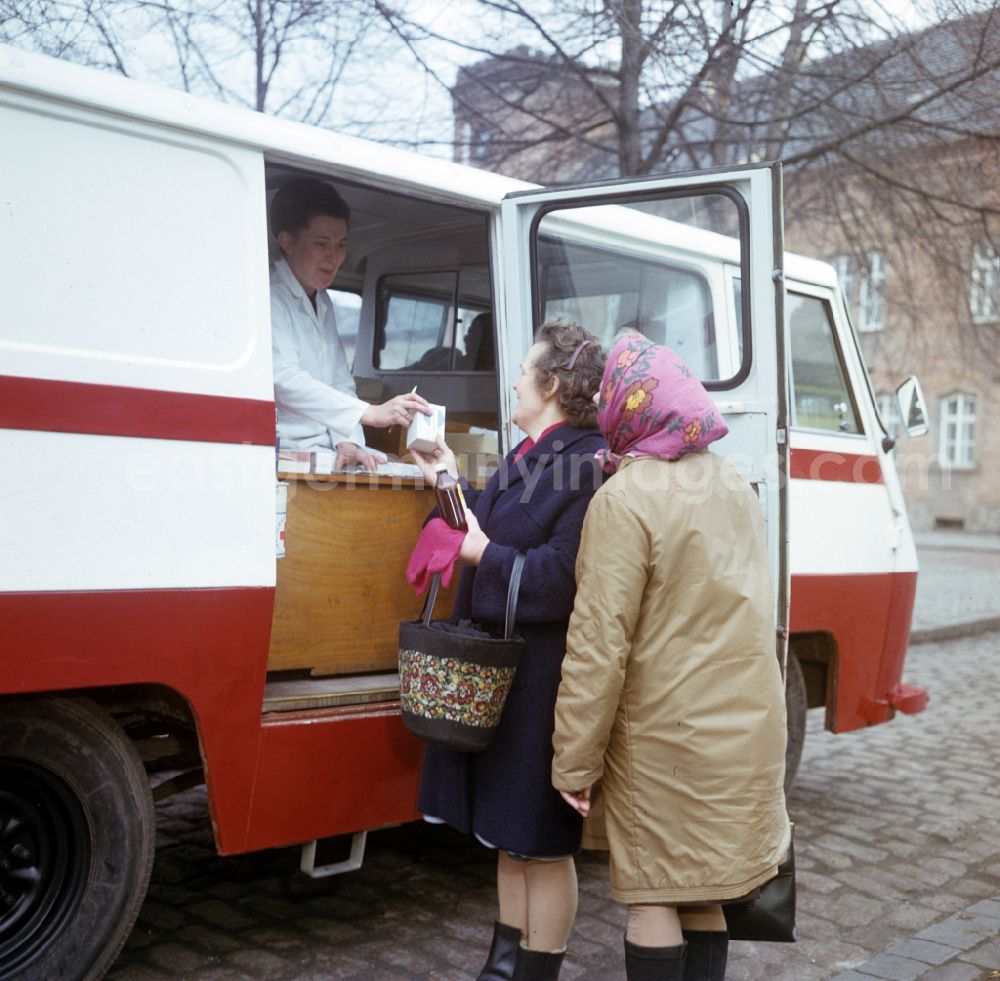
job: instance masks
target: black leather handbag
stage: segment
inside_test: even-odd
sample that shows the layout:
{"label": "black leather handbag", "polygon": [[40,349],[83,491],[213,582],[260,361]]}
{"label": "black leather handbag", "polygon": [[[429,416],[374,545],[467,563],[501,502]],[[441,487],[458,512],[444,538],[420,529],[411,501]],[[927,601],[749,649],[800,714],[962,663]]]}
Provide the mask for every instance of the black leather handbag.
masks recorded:
{"label": "black leather handbag", "polygon": [[787,856],[778,869],[777,875],[761,886],[757,897],[749,901],[724,904],[723,908],[730,940],[769,942],[794,942],[796,938],[795,914],[796,904],[794,861],[794,842],[792,837]]}
{"label": "black leather handbag", "polygon": [[463,752],[481,752],[490,744],[499,722],[524,646],[524,639],[514,634],[517,599],[525,556],[518,554],[515,559],[509,584],[503,634],[499,636],[485,626],[456,618],[431,620],[440,584],[440,576],[435,573],[420,619],[400,623],[398,658],[402,715],[404,723],[412,733],[430,745]]}

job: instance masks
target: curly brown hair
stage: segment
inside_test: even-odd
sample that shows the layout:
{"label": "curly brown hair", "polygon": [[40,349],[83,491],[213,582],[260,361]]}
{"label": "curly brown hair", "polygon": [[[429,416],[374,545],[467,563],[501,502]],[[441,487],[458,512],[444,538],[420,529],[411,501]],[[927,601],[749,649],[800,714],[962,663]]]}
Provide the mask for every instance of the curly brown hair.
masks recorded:
{"label": "curly brown hair", "polygon": [[597,409],[592,398],[600,387],[605,363],[606,355],[597,337],[577,323],[558,319],[544,323],[535,334],[535,342],[545,345],[534,363],[537,384],[544,391],[548,390],[553,378],[558,379],[558,397],[560,406],[571,425],[580,428],[596,427],[597,421]]}

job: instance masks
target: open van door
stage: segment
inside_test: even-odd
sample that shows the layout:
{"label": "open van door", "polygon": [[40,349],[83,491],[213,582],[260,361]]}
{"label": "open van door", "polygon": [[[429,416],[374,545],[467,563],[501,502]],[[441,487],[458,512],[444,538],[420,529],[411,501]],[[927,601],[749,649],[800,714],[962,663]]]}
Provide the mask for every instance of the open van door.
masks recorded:
{"label": "open van door", "polygon": [[[599,336],[607,349],[619,329],[634,328],[677,351],[700,377],[723,413],[731,432],[712,448],[730,458],[755,486],[764,512],[776,601],[777,653],[784,668],[787,659],[788,581],[785,493],[787,488],[786,353],[783,319],[782,212],[780,163],[679,175],[515,192],[502,199],[499,277],[500,355],[510,377],[517,377],[517,364],[540,324],[558,315],[574,319]],[[514,445],[508,391],[502,393],[506,446]]]}

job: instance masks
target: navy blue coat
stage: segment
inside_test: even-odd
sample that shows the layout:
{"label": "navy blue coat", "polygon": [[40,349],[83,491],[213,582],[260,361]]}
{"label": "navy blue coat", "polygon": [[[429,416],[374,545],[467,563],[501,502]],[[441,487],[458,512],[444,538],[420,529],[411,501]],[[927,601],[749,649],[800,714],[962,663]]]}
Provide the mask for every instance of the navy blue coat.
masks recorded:
{"label": "navy blue coat", "polygon": [[514,449],[481,492],[466,486],[466,500],[490,541],[479,566],[463,569],[453,615],[499,624],[503,622],[511,570],[517,552],[525,555],[517,609],[517,632],[526,639],[525,649],[493,743],[482,754],[464,754],[428,747],[418,803],[422,812],[513,853],[537,858],[569,855],[579,850],[582,820],[551,785],[552,738],[555,706],[569,620],[575,598],[575,564],[585,511],[602,478],[594,453],[607,445],[596,429],[577,429],[566,423],[548,433],[515,464]]}

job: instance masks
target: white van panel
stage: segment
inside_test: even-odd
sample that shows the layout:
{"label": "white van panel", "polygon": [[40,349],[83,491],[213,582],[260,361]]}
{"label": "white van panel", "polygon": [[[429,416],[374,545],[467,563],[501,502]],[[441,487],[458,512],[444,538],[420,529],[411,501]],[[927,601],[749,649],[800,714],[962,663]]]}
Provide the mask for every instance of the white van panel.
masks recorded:
{"label": "white van panel", "polygon": [[126,120],[7,94],[0,106],[0,130],[6,135],[0,150],[4,202],[0,222],[5,258],[0,270],[0,294],[5,298],[0,350],[4,374],[271,400],[273,396],[268,331],[268,286],[262,156],[256,152]]}
{"label": "white van panel", "polygon": [[0,591],[105,590],[256,586],[275,585],[274,449],[256,446],[2,430],[0,436],[0,497],[6,502],[0,533]]}
{"label": "white van panel", "polygon": [[894,525],[884,485],[803,479],[792,479],[789,497],[789,532],[792,575],[826,575],[888,573],[895,571],[893,547]]}

